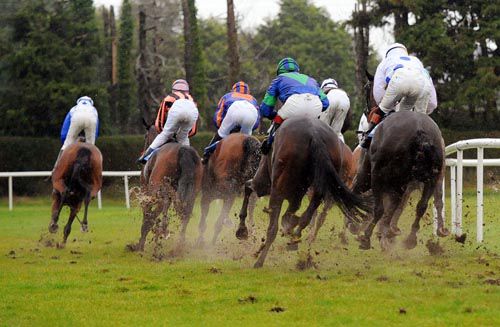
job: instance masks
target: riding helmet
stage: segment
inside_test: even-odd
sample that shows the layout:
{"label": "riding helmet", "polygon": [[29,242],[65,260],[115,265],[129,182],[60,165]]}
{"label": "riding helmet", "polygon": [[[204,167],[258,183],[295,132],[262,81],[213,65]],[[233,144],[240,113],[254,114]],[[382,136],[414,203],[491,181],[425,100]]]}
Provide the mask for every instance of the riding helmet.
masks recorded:
{"label": "riding helmet", "polygon": [[281,59],[277,66],[277,75],[288,72],[299,72],[299,66],[297,62],[292,58],[288,57]]}
{"label": "riding helmet", "polygon": [[385,57],[387,58],[388,53],[392,50],[395,49],[399,48],[404,50],[406,53],[406,54],[408,53],[407,49],[403,44],[399,43],[394,43],[389,46],[387,51],[386,52]]}
{"label": "riding helmet", "polygon": [[178,91],[189,92],[189,85],[187,81],[183,79],[177,79],[179,80],[175,80],[172,84],[172,91]]}
{"label": "riding helmet", "polygon": [[79,98],[76,102],[77,106],[79,104],[89,105],[93,105],[93,101],[90,97],[86,96],[83,96]]}
{"label": "riding helmet", "polygon": [[237,93],[246,94],[250,94],[249,88],[248,84],[242,81],[239,81],[232,86],[232,91]]}
{"label": "riding helmet", "polygon": [[332,78],[328,78],[323,81],[321,85],[321,89],[325,92],[326,92],[332,89],[336,89],[339,88],[338,84],[336,80]]}

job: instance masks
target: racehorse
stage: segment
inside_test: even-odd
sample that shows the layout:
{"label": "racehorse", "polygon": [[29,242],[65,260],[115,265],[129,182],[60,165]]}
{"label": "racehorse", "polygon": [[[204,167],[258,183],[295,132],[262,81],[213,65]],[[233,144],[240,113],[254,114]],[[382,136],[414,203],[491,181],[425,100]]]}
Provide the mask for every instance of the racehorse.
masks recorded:
{"label": "racehorse", "polygon": [[[341,148],[338,138],[332,130],[323,122],[317,119],[290,118],[283,123],[277,132],[272,154],[262,157],[258,170],[254,178],[245,186],[245,196],[240,215],[240,224],[236,236],[240,239],[246,238],[247,232],[245,221],[247,214],[248,199],[252,191],[256,192],[258,196],[269,194],[270,219],[265,242],[261,247],[258,259],[254,267],[262,267],[270,247],[274,241],[278,230],[278,222],[284,200],[288,200],[289,205],[282,219],[282,226],[285,235],[292,235],[292,244],[300,241],[302,230],[309,224],[313,214],[324,199],[332,198],[353,223],[362,214],[359,210],[370,210],[370,204],[358,195],[351,193],[338,174],[341,166],[340,152]],[[299,209],[302,199],[310,187],[313,193],[308,207],[298,220],[294,213]]]}
{"label": "racehorse", "polygon": [[[215,244],[218,236],[222,229],[224,221],[229,219],[229,212],[234,202],[236,195],[241,193],[245,182],[253,177],[256,173],[260,157],[260,143],[256,138],[239,133],[233,133],[219,142],[214,153],[211,156],[204,168],[202,187],[201,208],[201,216],[199,226],[199,237],[197,242],[198,246],[202,246],[204,242],[204,233],[206,229],[206,218],[208,214],[211,202],[215,199],[223,199],[223,207],[215,226],[212,240],[212,244]],[[255,201],[252,201],[250,208],[250,217],[253,221],[253,210],[255,206]]]}
{"label": "racehorse", "polygon": [[[420,220],[426,211],[430,197],[434,194],[435,204],[438,214],[438,236],[446,236],[450,233],[445,229],[441,209],[443,205],[441,198],[442,192],[441,184],[444,172],[444,143],[439,128],[431,118],[425,114],[408,111],[401,111],[392,114],[380,123],[374,134],[371,146],[362,156],[357,176],[353,188],[356,193],[361,193],[372,189],[374,204],[373,218],[362,236],[358,237],[361,249],[367,249],[371,247],[370,240],[374,227],[382,219],[380,228],[382,249],[387,249],[395,236],[401,234],[396,223],[411,192],[421,186],[423,190],[416,209],[416,216],[411,228],[411,232],[405,240],[405,246],[409,249],[414,248],[417,243],[416,234],[420,227]],[[367,73],[369,81],[366,87],[367,93],[367,102],[370,108],[376,106],[373,97],[373,76]]]}
{"label": "racehorse", "polygon": [[[141,190],[145,200],[141,201],[143,220],[139,242],[126,246],[133,251],[143,251],[147,235],[157,221],[158,216],[163,212],[163,217],[158,232],[166,238],[169,234],[168,229],[169,218],[168,211],[172,204],[181,220],[180,245],[185,241],[185,233],[193,208],[196,195],[201,187],[202,169],[200,158],[195,150],[189,146],[184,146],[174,142],[169,142],[160,147],[150,158],[141,172]],[[147,149],[157,134],[154,125],[145,125],[147,129],[144,148]]]}
{"label": "racehorse", "polygon": [[72,224],[80,209],[83,201],[84,205],[84,217],[81,223],[81,228],[82,232],[88,232],[88,223],[87,218],[88,206],[92,198],[94,198],[101,188],[102,184],[102,155],[98,148],[90,143],[76,142],[67,147],[63,152],[56,165],[52,174],[52,184],[53,188],[52,197],[52,212],[51,219],[48,230],[52,233],[56,233],[58,229],[58,221],[61,210],[64,205],[69,206],[70,210],[68,221],[64,229],[63,246],[64,246],[71,231]]}

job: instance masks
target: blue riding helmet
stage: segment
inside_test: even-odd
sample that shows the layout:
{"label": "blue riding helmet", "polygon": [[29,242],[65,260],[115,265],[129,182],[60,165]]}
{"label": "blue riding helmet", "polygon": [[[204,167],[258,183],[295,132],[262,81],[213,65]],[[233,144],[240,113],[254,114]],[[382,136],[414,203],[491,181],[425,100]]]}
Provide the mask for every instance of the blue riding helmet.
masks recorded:
{"label": "blue riding helmet", "polygon": [[292,58],[288,57],[281,59],[277,66],[277,75],[278,75],[289,72],[299,72],[300,69],[298,63]]}

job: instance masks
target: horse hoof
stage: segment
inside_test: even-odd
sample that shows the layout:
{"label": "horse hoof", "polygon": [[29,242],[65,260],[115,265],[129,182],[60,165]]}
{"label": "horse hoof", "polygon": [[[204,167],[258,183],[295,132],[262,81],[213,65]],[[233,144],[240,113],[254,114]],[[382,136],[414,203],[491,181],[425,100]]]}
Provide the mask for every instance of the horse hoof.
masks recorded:
{"label": "horse hoof", "polygon": [[358,225],[353,223],[348,223],[347,226],[348,230],[354,235],[358,235],[361,229],[362,228]]}
{"label": "horse hoof", "polygon": [[59,249],[64,249],[66,244],[65,242],[59,243],[59,242],[56,244],[56,248]]}
{"label": "horse hoof", "polygon": [[367,250],[371,249],[371,243],[369,238],[363,235],[361,237],[360,235],[357,239],[360,243],[359,248],[363,250]]}
{"label": "horse hoof", "polygon": [[449,229],[441,227],[443,228],[438,228],[437,233],[438,236],[441,237],[446,237],[450,235]]}
{"label": "horse hoof", "polygon": [[88,232],[88,225],[84,224],[82,224],[81,227],[81,232],[85,233]]}
{"label": "horse hoof", "polygon": [[49,232],[51,233],[55,233],[57,232],[59,227],[58,224],[50,224],[48,230],[49,228]]}
{"label": "horse hoof", "polygon": [[343,232],[339,234],[339,236],[341,244],[346,245],[348,245],[349,241],[348,243],[348,238],[346,234],[346,233]]}
{"label": "horse hoof", "polygon": [[236,232],[236,235],[237,239],[242,240],[247,240],[248,238],[248,230],[246,226],[240,226]]}
{"label": "horse hoof", "polygon": [[408,236],[404,243],[406,249],[410,250],[411,249],[415,248],[417,244],[417,240],[416,236],[410,236],[412,235]]}
{"label": "horse hoof", "polygon": [[382,251],[387,252],[385,251],[389,251],[392,247],[393,243],[393,239],[386,237],[383,236],[380,240],[380,244]]}

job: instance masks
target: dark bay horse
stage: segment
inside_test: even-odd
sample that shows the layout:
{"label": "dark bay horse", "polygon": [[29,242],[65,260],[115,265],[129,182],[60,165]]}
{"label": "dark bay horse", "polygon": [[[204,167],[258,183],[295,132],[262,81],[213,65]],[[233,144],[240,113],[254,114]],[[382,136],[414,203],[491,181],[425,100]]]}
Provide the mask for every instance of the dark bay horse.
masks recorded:
{"label": "dark bay horse", "polygon": [[[170,142],[163,145],[153,154],[144,167],[141,174],[141,191],[144,198],[141,202],[143,214],[143,220],[140,239],[137,244],[128,245],[128,249],[136,251],[143,251],[147,235],[157,221],[158,216],[163,212],[163,218],[160,225],[160,233],[166,237],[168,233],[168,210],[172,204],[181,220],[180,244],[184,242],[187,225],[191,216],[196,195],[200,189],[202,176],[202,167],[200,158],[195,150],[189,146],[184,146],[174,142]],[[145,137],[145,150],[157,134],[154,126],[147,126],[148,131]]]}
{"label": "dark bay horse", "polygon": [[[447,236],[449,233],[444,225],[441,209],[443,205],[441,198],[441,189],[444,170],[444,143],[439,128],[431,118],[424,114],[411,111],[403,111],[394,113],[388,117],[378,126],[369,149],[363,153],[353,190],[358,194],[367,191],[371,188],[375,201],[374,205],[373,218],[362,236],[358,237],[361,249],[369,249],[371,236],[377,223],[382,220],[380,228],[382,249],[387,249],[395,236],[401,234],[396,223],[411,192],[417,188],[422,188],[422,194],[416,209],[416,216],[411,228],[411,232],[405,241],[405,246],[409,249],[414,248],[417,243],[416,234],[420,227],[420,220],[427,209],[429,199],[434,193],[434,199],[438,214],[438,236]],[[373,86],[371,74],[369,78],[367,100],[368,105],[374,105],[372,93]]]}
{"label": "dark bay horse", "polygon": [[[214,153],[211,156],[204,168],[202,187],[201,208],[201,216],[199,226],[199,230],[200,234],[197,243],[201,247],[204,242],[204,233],[206,229],[206,218],[208,214],[211,202],[215,199],[223,199],[223,208],[215,224],[214,233],[211,244],[215,244],[218,236],[222,229],[223,222],[229,218],[229,213],[237,195],[241,194],[245,182],[252,178],[255,174],[257,170],[260,158],[260,143],[256,138],[239,133],[233,133],[219,142]],[[253,216],[254,201],[252,201],[250,212],[250,218]]]}
{"label": "dark bay horse", "polygon": [[[272,154],[262,157],[258,170],[253,180],[246,185],[244,202],[240,214],[240,224],[237,234],[238,239],[245,238],[247,234],[245,223],[249,195],[254,190],[259,197],[270,193],[269,205],[270,211],[270,220],[265,241],[261,248],[259,257],[254,267],[262,267],[268,252],[277,234],[279,218],[283,201],[287,200],[289,205],[282,219],[282,225],[285,235],[292,235],[292,242],[297,243],[300,239],[302,231],[309,224],[313,214],[322,201],[329,198],[336,202],[351,221],[356,221],[356,217],[364,215],[359,210],[371,210],[369,203],[358,195],[351,193],[338,174],[341,166],[340,154],[342,150],[337,135],[324,123],[317,119],[290,118],[283,123],[277,133],[273,148]],[[313,191],[308,207],[299,219],[295,214],[299,207],[304,196],[310,187]]]}
{"label": "dark bay horse", "polygon": [[57,224],[62,207],[66,204],[70,209],[70,215],[64,230],[63,245],[65,244],[70,233],[72,224],[81,207],[84,202],[84,217],[81,223],[82,232],[88,232],[88,224],[87,220],[88,206],[92,198],[94,198],[102,186],[102,157],[101,153],[97,147],[91,144],[82,142],[76,142],[65,149],[56,165],[52,174],[53,198],[51,221],[49,225],[49,231],[54,234],[59,229]]}

